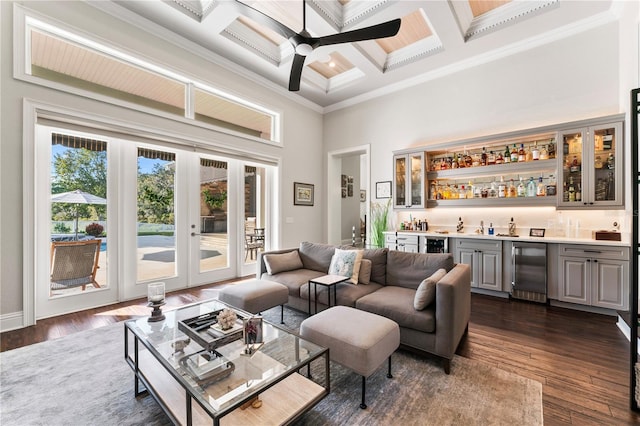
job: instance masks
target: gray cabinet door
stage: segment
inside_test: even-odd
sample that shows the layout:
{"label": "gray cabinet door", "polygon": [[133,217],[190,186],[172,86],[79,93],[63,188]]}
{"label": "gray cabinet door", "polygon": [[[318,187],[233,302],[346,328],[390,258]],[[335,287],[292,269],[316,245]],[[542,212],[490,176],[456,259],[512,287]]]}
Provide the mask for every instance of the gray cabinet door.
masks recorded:
{"label": "gray cabinet door", "polygon": [[471,287],[478,287],[478,283],[477,262],[475,250],[461,248],[457,248],[456,253],[456,262],[465,264],[469,265],[471,274]]}
{"label": "gray cabinet door", "polygon": [[591,265],[592,269],[592,305],[600,307],[619,310],[628,310],[628,286],[627,284],[629,276],[628,268],[629,262],[625,261],[609,260],[593,260]]}
{"label": "gray cabinet door", "polygon": [[591,299],[590,272],[589,268],[591,264],[587,258],[577,258],[560,256],[560,263],[559,292],[558,299],[565,302],[575,303],[587,305],[591,305]]}
{"label": "gray cabinet door", "polygon": [[502,291],[502,252],[486,251],[479,251],[475,253],[479,257],[478,266],[478,287],[491,290]]}

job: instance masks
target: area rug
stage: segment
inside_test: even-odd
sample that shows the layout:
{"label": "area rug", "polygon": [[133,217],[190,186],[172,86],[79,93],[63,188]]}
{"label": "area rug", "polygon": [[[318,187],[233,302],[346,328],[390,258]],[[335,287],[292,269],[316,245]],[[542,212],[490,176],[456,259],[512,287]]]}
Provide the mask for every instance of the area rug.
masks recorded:
{"label": "area rug", "polygon": [[[450,375],[445,375],[438,361],[398,350],[393,356],[393,379],[386,378],[386,364],[367,380],[367,410],[359,409],[361,378],[343,367],[331,362],[331,393],[296,423],[302,425],[542,425],[542,387],[540,383],[457,355],[453,360]],[[167,425],[172,424],[151,397],[135,398],[133,394],[133,373],[123,358],[123,323],[112,325],[17,349],[0,354],[0,423],[4,426],[55,425]],[[296,330],[305,315],[286,308],[285,322],[288,329]],[[280,309],[276,308],[263,314],[267,320],[279,323]]]}

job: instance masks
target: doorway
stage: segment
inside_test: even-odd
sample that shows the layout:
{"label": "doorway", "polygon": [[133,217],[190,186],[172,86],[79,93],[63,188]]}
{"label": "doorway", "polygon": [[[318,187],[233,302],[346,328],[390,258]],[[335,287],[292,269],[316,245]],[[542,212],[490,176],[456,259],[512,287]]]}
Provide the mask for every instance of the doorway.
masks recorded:
{"label": "doorway", "polygon": [[[364,145],[341,150],[328,152],[327,187],[327,243],[337,245],[347,242],[351,245],[352,231],[358,244],[361,234],[368,235],[366,220],[370,212],[370,196],[371,192],[370,175],[370,145]],[[349,197],[349,177],[352,177],[351,197]],[[366,224],[365,228],[361,233],[360,219]],[[360,190],[364,191],[362,202],[360,200]],[[342,177],[346,175],[346,185]],[[345,188],[345,197],[343,198],[343,188]],[[342,168],[348,164],[348,169]],[[361,244],[366,247],[366,241]],[[355,184],[359,179],[359,185]]]}

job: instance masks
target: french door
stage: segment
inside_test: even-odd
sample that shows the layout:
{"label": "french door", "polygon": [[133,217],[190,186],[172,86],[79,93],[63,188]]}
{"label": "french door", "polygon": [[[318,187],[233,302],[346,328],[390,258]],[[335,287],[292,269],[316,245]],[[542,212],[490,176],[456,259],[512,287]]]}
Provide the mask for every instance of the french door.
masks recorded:
{"label": "french door", "polygon": [[[36,132],[36,189],[37,197],[35,243],[36,319],[146,296],[148,283],[163,281],[167,291],[205,284],[255,272],[255,256],[249,256],[245,248],[245,225],[247,217],[256,217],[263,231],[262,250],[270,243],[270,232],[265,211],[266,177],[275,174],[272,167],[254,165],[206,152],[196,152],[169,144],[145,143],[115,136],[39,125]],[[97,238],[100,242],[95,280],[87,285],[65,286],[67,281],[53,289],[51,272],[57,267],[66,270],[80,269],[73,257],[52,256],[52,248],[57,241],[88,242]],[[78,191],[95,196],[77,204],[56,202],[64,193]]]}

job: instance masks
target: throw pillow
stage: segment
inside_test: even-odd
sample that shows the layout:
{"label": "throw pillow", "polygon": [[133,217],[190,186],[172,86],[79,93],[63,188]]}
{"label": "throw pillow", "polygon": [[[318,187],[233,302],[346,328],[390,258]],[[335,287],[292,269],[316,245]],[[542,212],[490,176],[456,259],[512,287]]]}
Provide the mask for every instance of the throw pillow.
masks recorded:
{"label": "throw pillow", "polygon": [[371,278],[372,264],[371,260],[363,258],[360,265],[358,280],[358,283],[363,284],[369,284]]}
{"label": "throw pillow", "polygon": [[358,283],[358,277],[363,254],[362,250],[347,250],[335,249],[335,253],[332,257],[329,269],[328,274],[333,275],[338,275],[350,278],[349,282],[356,284]]}
{"label": "throw pillow", "polygon": [[417,310],[423,310],[435,300],[437,282],[444,277],[448,272],[444,269],[439,269],[430,276],[422,281],[416,291],[414,299],[414,308]]}
{"label": "throw pillow", "polygon": [[290,252],[279,254],[268,254],[264,256],[264,260],[267,271],[270,275],[273,275],[282,272],[303,268],[303,264],[297,251],[295,250]]}

